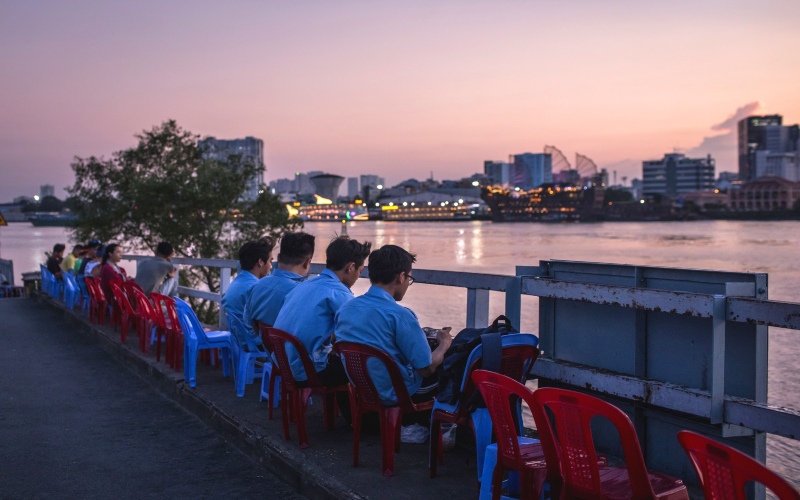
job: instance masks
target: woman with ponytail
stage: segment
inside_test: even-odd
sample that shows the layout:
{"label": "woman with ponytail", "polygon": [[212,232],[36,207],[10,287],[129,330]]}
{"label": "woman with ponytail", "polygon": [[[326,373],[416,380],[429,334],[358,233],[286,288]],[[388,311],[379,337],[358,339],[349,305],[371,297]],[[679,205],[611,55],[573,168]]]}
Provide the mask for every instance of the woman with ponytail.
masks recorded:
{"label": "woman with ponytail", "polygon": [[109,244],[106,248],[101,262],[100,279],[102,288],[109,303],[114,303],[113,298],[113,294],[110,287],[111,281],[123,281],[127,280],[127,274],[124,269],[118,265],[122,258],[123,250],[121,246],[117,244]]}

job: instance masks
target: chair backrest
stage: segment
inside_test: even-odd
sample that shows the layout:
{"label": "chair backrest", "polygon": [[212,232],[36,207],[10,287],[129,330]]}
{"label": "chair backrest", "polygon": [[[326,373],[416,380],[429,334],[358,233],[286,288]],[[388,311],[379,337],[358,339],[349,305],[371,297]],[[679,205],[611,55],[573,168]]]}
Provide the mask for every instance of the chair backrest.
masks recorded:
{"label": "chair backrest", "polygon": [[121,282],[121,287],[128,299],[132,306],[136,309],[138,304],[138,300],[134,294],[134,290],[139,289],[137,290],[143,291],[139,285],[132,280],[126,280]]}
{"label": "chair backrest", "polygon": [[293,335],[277,328],[267,326],[262,323],[262,331],[266,336],[271,350],[277,362],[283,378],[285,382],[293,388],[295,385],[295,381],[288,358],[285,344],[288,343],[296,350],[304,368],[309,386],[317,386],[321,385],[314,365],[309,356],[306,349],[300,340]]}
{"label": "chair backrest", "polygon": [[397,364],[386,352],[364,344],[342,341],[336,341],[332,349],[343,357],[346,371],[351,382],[356,389],[361,403],[364,408],[378,409],[383,405],[380,398],[380,393],[376,388],[368,371],[367,363],[369,359],[376,359],[383,364],[389,375],[397,400],[397,405],[405,411],[414,411],[414,406]]}
{"label": "chair backrest", "polygon": [[157,326],[162,326],[159,322],[159,315],[162,323],[164,322],[163,314],[157,314],[152,304],[144,292],[140,288],[131,288],[132,294],[137,305],[136,309],[139,315],[153,322]]}
{"label": "chair backrest", "polygon": [[96,278],[91,276],[85,276],[84,280],[91,300],[102,304],[106,302],[105,296],[100,289]]}
{"label": "chair backrest", "polygon": [[256,344],[249,330],[245,325],[244,322],[234,315],[226,312],[226,318],[229,330],[239,344],[239,345],[246,346],[249,352],[263,352],[263,348]]}
{"label": "chair backrest", "polygon": [[[497,373],[478,369],[473,372],[471,377],[477,389],[483,397],[492,420],[492,424],[497,438],[498,456],[498,461],[506,466],[515,469],[522,463],[518,438],[522,429],[517,430],[517,401],[521,399],[533,409],[535,405],[532,393],[521,383],[507,376]],[[549,459],[546,453],[546,458],[549,478],[560,477],[557,455]]]}
{"label": "chair backrest", "polygon": [[134,312],[126,294],[122,289],[120,282],[112,280],[109,284],[113,295],[118,307],[122,310],[127,314],[133,314]]}
{"label": "chair backrest", "polygon": [[688,455],[699,477],[706,498],[721,498],[737,500],[746,498],[746,484],[753,481],[766,485],[780,500],[800,500],[800,493],[785,480],[754,459],[739,451],[701,435],[690,431],[679,431],[678,440]]}
{"label": "chair backrest", "polygon": [[153,300],[154,308],[154,317],[156,320],[159,327],[177,332],[181,332],[180,324],[178,320],[174,301],[172,297],[153,292],[149,296]]}
{"label": "chair backrest", "polygon": [[185,335],[191,335],[197,338],[200,343],[208,343],[208,339],[205,334],[205,331],[197,316],[189,304],[180,298],[173,298],[177,314],[177,319]]}
{"label": "chair backrest", "polygon": [[[646,467],[635,429],[629,417],[618,408],[595,397],[573,391],[553,388],[541,388],[532,393],[535,404],[531,408],[547,460],[548,448],[557,450],[567,496],[601,496],[598,460],[592,437],[591,421],[594,416],[602,416],[611,422],[617,430],[622,446],[633,498],[652,498],[655,494],[649,481]],[[548,415],[545,408],[552,412],[554,423]],[[547,440],[549,447],[543,446]]]}
{"label": "chair backrest", "polygon": [[82,273],[75,276],[75,279],[82,296],[85,298],[90,298],[90,297],[85,281],[85,277]]}
{"label": "chair backrest", "polygon": [[[538,343],[538,338],[531,334],[509,334],[501,336],[502,346],[502,353],[500,373],[516,381],[524,383],[539,354]],[[471,375],[474,371],[482,368],[483,345],[479,344],[471,352],[466,364],[467,370],[462,381],[461,392],[459,399],[459,406],[471,400],[476,388]]]}

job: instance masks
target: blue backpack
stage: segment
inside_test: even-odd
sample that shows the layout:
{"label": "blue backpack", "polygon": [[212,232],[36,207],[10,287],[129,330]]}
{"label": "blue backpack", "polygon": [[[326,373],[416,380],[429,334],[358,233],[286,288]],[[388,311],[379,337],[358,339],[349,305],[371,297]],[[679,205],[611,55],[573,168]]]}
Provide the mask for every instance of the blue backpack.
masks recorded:
{"label": "blue backpack", "polygon": [[[462,330],[455,336],[440,368],[437,399],[441,403],[453,405],[458,403],[461,396],[461,390],[469,356],[478,345],[482,345],[482,357],[481,368],[488,371],[499,372],[502,358],[502,341],[501,336],[510,333],[518,333],[506,316],[500,314],[488,328],[466,328]],[[469,401],[461,402],[471,407],[486,406],[477,390]]]}

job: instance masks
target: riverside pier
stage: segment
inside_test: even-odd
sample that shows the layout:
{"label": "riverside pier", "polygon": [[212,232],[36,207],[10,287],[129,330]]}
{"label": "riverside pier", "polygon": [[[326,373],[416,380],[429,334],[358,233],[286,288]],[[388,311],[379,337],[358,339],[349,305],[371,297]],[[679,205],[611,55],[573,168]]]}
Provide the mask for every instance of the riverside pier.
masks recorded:
{"label": "riverside pier", "polygon": [[[768,325],[800,331],[800,304],[767,300],[767,275],[756,273],[736,273],[550,260],[540,262],[539,266],[519,266],[515,276],[414,269],[417,282],[466,289],[466,326],[488,325],[490,292],[502,292],[506,315],[520,325],[523,295],[538,297],[539,323],[537,333],[543,353],[533,367],[539,386],[552,385],[587,392],[608,400],[628,413],[636,426],[647,467],[682,478],[688,486],[696,488],[696,475],[674,436],[683,428],[708,435],[765,462],[767,433],[797,440],[800,435],[800,411],[767,403]],[[50,297],[40,297],[41,307],[59,308],[71,326],[97,338],[101,346],[115,358],[195,414],[308,498],[421,498],[459,495],[469,499],[477,496],[474,454],[461,450],[447,453],[435,479],[427,479],[427,446],[404,445],[398,455],[394,479],[381,476],[379,436],[362,436],[362,456],[359,468],[351,468],[352,434],[340,420],[332,432],[323,430],[320,404],[309,406],[310,448],[300,451],[295,440],[283,441],[279,418],[268,421],[266,403],[258,403],[259,383],[247,386],[244,399],[236,397],[231,378],[223,378],[220,370],[199,365],[197,388],[183,384],[183,374],[138,351],[135,338],[122,345],[110,326],[96,326]],[[173,259],[179,265],[220,267],[222,276],[222,294],[182,288],[178,294],[220,301],[237,261],[210,259]],[[611,436],[602,429],[595,438],[610,456],[620,456]],[[323,265],[313,265],[312,274],[321,272]],[[764,498],[764,491],[756,490],[753,498]]]}

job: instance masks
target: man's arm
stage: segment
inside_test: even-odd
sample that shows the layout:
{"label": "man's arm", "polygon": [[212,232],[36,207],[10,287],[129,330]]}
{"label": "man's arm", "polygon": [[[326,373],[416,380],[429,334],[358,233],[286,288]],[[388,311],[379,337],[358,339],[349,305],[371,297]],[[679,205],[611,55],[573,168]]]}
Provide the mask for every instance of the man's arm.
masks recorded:
{"label": "man's arm", "polygon": [[439,344],[435,350],[431,353],[432,361],[428,367],[422,369],[418,369],[417,372],[424,378],[433,374],[444,359],[444,355],[451,345],[452,339],[450,335],[451,327],[447,327],[437,331],[437,340]]}

